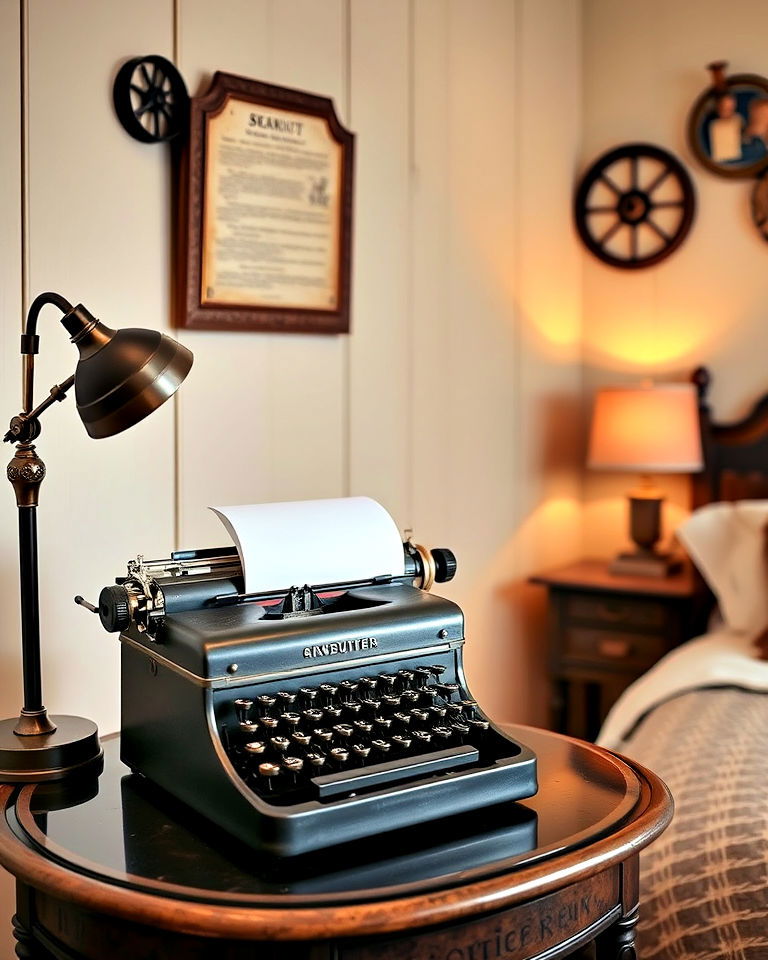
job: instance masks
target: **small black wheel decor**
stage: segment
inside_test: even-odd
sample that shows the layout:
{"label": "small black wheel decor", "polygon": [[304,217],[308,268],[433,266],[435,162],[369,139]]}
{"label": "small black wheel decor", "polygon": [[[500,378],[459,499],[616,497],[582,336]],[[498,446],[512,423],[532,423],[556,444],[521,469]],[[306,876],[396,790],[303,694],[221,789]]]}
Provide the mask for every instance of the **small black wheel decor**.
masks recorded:
{"label": "small black wheel decor", "polygon": [[147,143],[166,142],[186,131],[188,123],[189,98],[183,78],[173,64],[165,58],[157,55],[149,55],[130,59],[121,67],[115,79],[113,89],[113,103],[119,120],[126,132],[139,141]]}
{"label": "small black wheel decor", "polygon": [[695,211],[695,193],[691,179],[682,164],[669,152],[650,144],[636,143],[622,146],[601,156],[586,173],[577,190],[574,207],[575,222],[582,241],[593,254],[606,263],[623,269],[639,269],[659,263],[680,246],[691,228]]}

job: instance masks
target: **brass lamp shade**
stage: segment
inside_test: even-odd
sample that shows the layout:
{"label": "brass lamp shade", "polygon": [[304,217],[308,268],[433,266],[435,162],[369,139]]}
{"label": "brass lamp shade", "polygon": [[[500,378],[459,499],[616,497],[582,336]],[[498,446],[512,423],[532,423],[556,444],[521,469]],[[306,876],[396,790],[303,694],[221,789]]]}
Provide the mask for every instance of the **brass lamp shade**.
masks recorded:
{"label": "brass lamp shade", "polygon": [[171,338],[157,331],[140,328],[113,330],[94,318],[81,304],[61,319],[81,353],[75,372],[75,393],[78,412],[89,435],[96,439],[112,436],[127,429],[148,415],[173,395],[190,370],[193,360],[192,352]]}

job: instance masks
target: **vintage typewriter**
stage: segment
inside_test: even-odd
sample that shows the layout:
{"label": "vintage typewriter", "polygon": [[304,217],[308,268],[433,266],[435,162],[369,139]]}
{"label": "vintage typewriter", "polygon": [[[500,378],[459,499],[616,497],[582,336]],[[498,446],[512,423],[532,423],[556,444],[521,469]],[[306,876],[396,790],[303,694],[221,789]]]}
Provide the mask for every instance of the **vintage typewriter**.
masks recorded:
{"label": "vintage typewriter", "polygon": [[367,580],[295,586],[259,594],[244,594],[243,570],[236,548],[178,552],[163,560],[129,562],[127,575],[102,590],[97,608],[78,597],[76,601],[98,613],[105,630],[121,634],[122,758],[126,764],[249,845],[285,857],[532,795],[537,791],[535,755],[491,723],[468,691],[462,667],[463,615],[458,605],[427,592],[432,583],[451,580],[457,564],[449,549],[426,550],[409,541],[403,544],[403,576],[376,576]]}

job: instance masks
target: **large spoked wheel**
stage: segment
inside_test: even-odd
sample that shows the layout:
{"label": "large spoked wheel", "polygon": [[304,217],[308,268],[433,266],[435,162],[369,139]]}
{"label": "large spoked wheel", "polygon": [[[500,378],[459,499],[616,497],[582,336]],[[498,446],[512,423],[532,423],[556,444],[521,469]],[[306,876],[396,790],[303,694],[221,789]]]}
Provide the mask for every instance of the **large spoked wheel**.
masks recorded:
{"label": "large spoked wheel", "polygon": [[145,143],[165,142],[173,139],[186,130],[189,110],[189,98],[183,78],[173,64],[165,58],[157,55],[151,55],[131,59],[123,65],[116,76],[113,88],[113,100],[116,113],[124,129],[134,138]]}
{"label": "large spoked wheel", "polygon": [[574,208],[575,222],[582,241],[593,254],[610,265],[627,269],[636,269],[651,266],[665,259],[680,246],[691,228],[695,211],[695,193],[691,179],[682,164],[667,151],[649,144],[628,144],[607,153],[598,159],[587,172],[577,190]]}

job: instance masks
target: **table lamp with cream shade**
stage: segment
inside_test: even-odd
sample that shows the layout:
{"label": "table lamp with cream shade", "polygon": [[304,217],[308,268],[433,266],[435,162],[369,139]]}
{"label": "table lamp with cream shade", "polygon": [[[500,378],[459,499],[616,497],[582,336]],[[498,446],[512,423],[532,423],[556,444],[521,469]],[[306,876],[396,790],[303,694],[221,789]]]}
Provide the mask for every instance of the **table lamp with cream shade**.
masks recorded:
{"label": "table lamp with cream shade", "polygon": [[655,384],[645,380],[641,385],[603,388],[596,393],[589,446],[588,467],[597,470],[640,473],[640,485],[628,494],[630,509],[630,535],[637,548],[634,552],[619,554],[610,565],[610,573],[664,577],[672,571],[674,563],[669,555],[657,552],[656,546],[661,534],[661,504],[665,496],[653,483],[651,474],[672,473],[694,473],[703,469],[701,438],[696,390],[694,384],[680,383]]}

